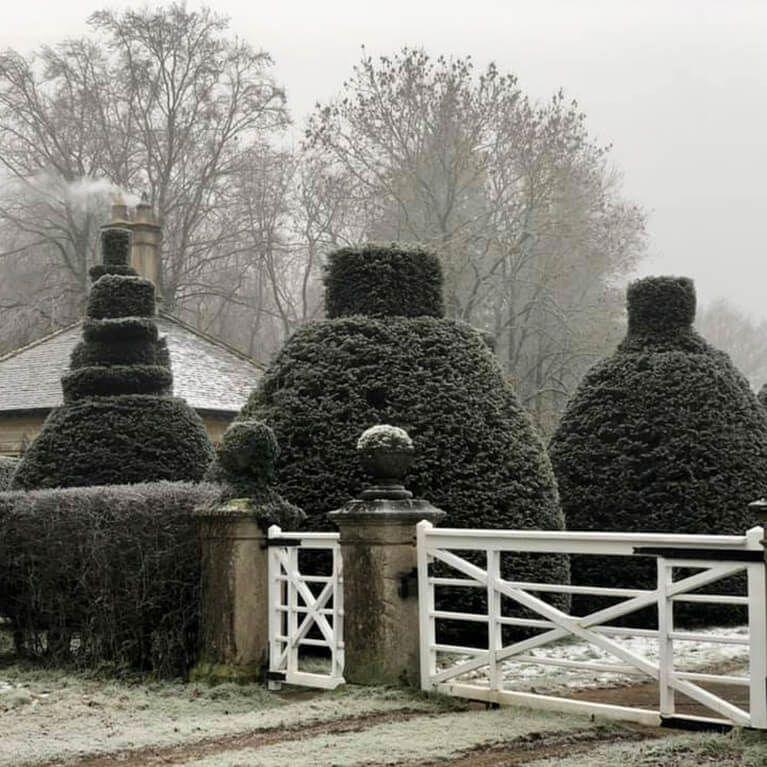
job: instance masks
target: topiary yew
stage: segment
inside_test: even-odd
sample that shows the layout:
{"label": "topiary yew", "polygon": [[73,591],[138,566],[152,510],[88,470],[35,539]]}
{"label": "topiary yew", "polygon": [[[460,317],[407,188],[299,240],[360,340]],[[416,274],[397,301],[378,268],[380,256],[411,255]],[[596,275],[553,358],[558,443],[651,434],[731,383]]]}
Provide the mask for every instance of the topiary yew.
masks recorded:
{"label": "topiary yew", "polygon": [[[436,260],[421,251],[368,247],[331,254],[326,278],[332,318],[300,327],[284,346],[240,415],[265,421],[273,428],[282,450],[275,466],[279,490],[309,515],[308,529],[329,528],[325,514],[357,496],[366,483],[355,449],[360,434],[375,424],[386,423],[404,428],[415,442],[415,457],[406,481],[408,489],[448,512],[447,525],[459,527],[561,529],[562,522],[552,470],[544,448],[531,423],[480,334],[467,325],[441,317],[441,299],[437,300],[442,278]],[[567,580],[567,561],[560,556],[516,558],[513,573],[524,580]],[[376,274],[383,275],[380,289],[373,280]],[[341,290],[347,284],[357,285],[356,291]]]}
{"label": "topiary yew", "polygon": [[[691,328],[695,313],[695,293],[691,279],[656,276],[632,282],[627,292],[629,321],[627,336],[613,355],[590,370],[572,398],[552,440],[550,453],[558,481],[568,529],[706,534],[741,534],[755,523],[746,506],[767,490],[767,414],[727,355],[713,348]],[[645,558],[572,557],[573,582],[636,588],[654,588],[656,577],[655,562]],[[677,604],[677,614],[685,620],[712,622],[744,619],[737,608],[695,606],[695,610]],[[579,610],[589,611],[605,605],[594,599],[575,600]],[[712,587],[718,593],[738,588],[737,582]]]}
{"label": "topiary yew", "polygon": [[305,514],[275,491],[272,485],[274,478],[274,463],[280,452],[274,433],[266,424],[251,419],[233,422],[225,432],[216,450],[216,456],[206,472],[205,480],[222,485],[222,499],[247,498],[251,500],[260,525],[266,530],[271,524],[277,524],[284,530],[295,530],[305,519]]}
{"label": "topiary yew", "polygon": [[213,454],[205,428],[197,413],[183,400],[171,397],[172,379],[167,348],[154,323],[154,285],[136,276],[129,264],[130,232],[113,227],[102,232],[102,264],[90,271],[94,282],[88,302],[87,317],[83,326],[83,339],[73,351],[70,370],[61,378],[65,405],[51,412],[40,434],[25,453],[13,479],[13,488],[28,489],[133,483],[160,480],[200,480]]}

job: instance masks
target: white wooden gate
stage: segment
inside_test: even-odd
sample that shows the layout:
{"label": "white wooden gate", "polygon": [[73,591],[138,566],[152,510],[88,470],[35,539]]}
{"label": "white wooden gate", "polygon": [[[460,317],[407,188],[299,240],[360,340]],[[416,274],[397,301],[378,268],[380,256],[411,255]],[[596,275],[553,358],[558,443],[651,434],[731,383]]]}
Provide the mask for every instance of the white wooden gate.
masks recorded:
{"label": "white wooden gate", "polygon": [[[765,575],[763,529],[757,526],[742,536],[669,535],[613,533],[439,529],[424,521],[418,524],[418,546],[421,688],[478,700],[592,714],[656,725],[732,724],[767,730],[767,619],[765,615]],[[657,588],[653,590],[596,587],[584,585],[514,582],[501,576],[501,555],[505,552],[529,552],[629,556],[653,556],[657,558]],[[646,676],[659,682],[659,711],[651,711],[504,689],[508,663],[549,665]],[[673,622],[673,604],[680,601],[747,605],[749,636],[728,636],[677,630]],[[747,645],[749,668],[747,677],[679,670],[674,667],[674,643],[693,641]],[[488,648],[466,647],[437,643],[437,624],[439,620],[487,622]],[[486,590],[487,608],[483,615],[435,609],[435,586],[461,587]],[[616,658],[619,663],[597,663],[576,659],[546,657],[535,650],[568,637],[580,639]],[[616,598],[622,601],[582,617],[570,615],[545,602],[538,593],[583,594]],[[740,596],[690,593],[744,570],[747,574],[748,594]],[[658,631],[606,625],[617,618],[649,606],[658,606]],[[748,711],[702,687],[701,682],[748,686],[749,690]],[[613,639],[622,636],[648,636],[658,639],[658,661],[650,660]],[[677,691],[712,711],[713,717],[678,716],[674,710]],[[542,633],[504,646],[501,634],[504,625],[541,629]],[[502,596],[538,614],[535,618],[503,616]],[[443,562],[457,577],[436,577],[428,571],[430,562]],[[477,566],[456,552],[484,552],[485,567]],[[674,568],[697,571],[674,581]]]}
{"label": "white wooden gate", "polygon": [[[342,561],[338,533],[285,533],[276,525],[268,529],[269,562],[268,567],[269,591],[269,685],[272,690],[282,682],[306,686],[332,689],[344,683],[343,604]],[[330,572],[323,574],[302,575],[299,557],[301,550],[327,551],[330,555]],[[303,647],[326,648],[330,658],[315,657],[302,658],[299,651]]]}

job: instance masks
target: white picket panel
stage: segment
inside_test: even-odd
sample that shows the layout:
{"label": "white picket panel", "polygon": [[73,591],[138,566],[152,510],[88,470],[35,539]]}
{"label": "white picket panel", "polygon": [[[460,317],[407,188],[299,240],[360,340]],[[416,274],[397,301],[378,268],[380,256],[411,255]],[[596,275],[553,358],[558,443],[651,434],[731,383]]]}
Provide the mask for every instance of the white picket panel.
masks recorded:
{"label": "white picket panel", "polygon": [[[269,682],[271,690],[279,687],[281,682],[325,689],[333,689],[344,683],[343,602],[342,559],[338,533],[285,533],[275,525],[268,529],[269,633]],[[330,551],[332,558],[331,572],[326,575],[307,575],[300,572],[299,553],[303,549]],[[301,670],[300,646],[325,647],[331,655],[327,672]],[[308,637],[314,627],[320,632],[321,638]]]}
{"label": "white picket panel", "polygon": [[[694,535],[439,529],[425,521],[418,524],[419,611],[421,688],[473,699],[600,715],[655,725],[672,721],[699,721],[699,717],[678,717],[675,711],[675,693],[682,693],[716,715],[703,721],[767,729],[767,629],[764,552],[761,542],[763,530],[757,526],[742,536]],[[653,590],[594,587],[583,585],[516,582],[501,578],[500,563],[503,552],[523,552],[636,556],[638,551],[657,558],[657,587]],[[658,711],[642,710],[504,689],[504,661],[643,675],[659,682],[660,698]],[[675,642],[698,641],[748,644],[750,665],[748,677],[678,671],[673,663]],[[673,624],[673,603],[683,601],[748,605],[749,636],[735,637],[677,630]],[[457,646],[436,642],[438,620],[481,621],[488,625],[487,649]],[[586,641],[617,659],[618,664],[540,657],[530,652],[570,636]],[[482,615],[435,609],[435,587],[448,586],[487,590],[487,610]],[[601,595],[623,600],[583,617],[572,616],[547,603],[533,592]],[[743,571],[747,571],[748,596],[688,593]],[[649,606],[658,606],[659,630],[608,626],[614,619]],[[746,711],[699,685],[714,682],[748,686],[750,702]],[[657,637],[659,645],[658,662],[649,660],[611,638],[622,636]],[[501,631],[503,624],[545,629],[542,633],[503,647]],[[509,599],[537,614],[537,618],[519,618],[502,615],[501,597]],[[438,561],[455,571],[455,577],[431,577],[428,564]],[[443,669],[438,664],[439,653],[470,656],[465,660]],[[458,551],[485,552],[484,568],[454,553]],[[478,683],[460,679],[464,674],[486,668],[486,682]],[[674,568],[698,569],[695,573],[674,581]]]}

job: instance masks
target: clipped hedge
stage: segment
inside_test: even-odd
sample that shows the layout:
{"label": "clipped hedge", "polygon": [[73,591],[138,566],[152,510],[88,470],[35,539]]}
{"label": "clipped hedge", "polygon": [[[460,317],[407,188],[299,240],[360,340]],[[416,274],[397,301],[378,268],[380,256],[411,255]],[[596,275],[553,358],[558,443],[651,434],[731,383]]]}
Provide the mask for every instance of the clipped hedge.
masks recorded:
{"label": "clipped hedge", "polygon": [[759,402],[765,407],[767,407],[767,383],[761,387],[758,393],[757,397]]}
{"label": "clipped hedge", "polygon": [[130,260],[132,233],[129,229],[117,227],[109,227],[102,230],[101,235],[101,256],[102,263],[108,270],[116,266],[118,270],[122,268],[130,267]]}
{"label": "clipped hedge", "polygon": [[303,511],[276,492],[272,486],[274,478],[274,463],[279,453],[279,447],[273,431],[263,423],[251,420],[236,421],[228,427],[216,449],[216,455],[205,475],[205,480],[221,485],[223,499],[247,498],[252,500],[261,526],[266,530],[271,524],[277,524],[284,530],[296,530],[305,520],[306,516]]}
{"label": "clipped hedge", "polygon": [[196,525],[192,513],[195,507],[215,503],[220,489],[207,484],[157,483],[12,493],[0,493],[0,615],[11,619],[21,651],[56,664],[71,662],[89,668],[109,666],[116,670],[151,671],[159,675],[182,675],[194,662],[197,650],[199,604],[200,558]]}
{"label": "clipped hedge", "polygon": [[118,265],[107,266],[103,264],[97,264],[89,268],[89,275],[92,282],[96,282],[98,279],[106,274],[114,274],[137,277],[138,273],[133,267]]}
{"label": "clipped hedge", "polygon": [[116,318],[129,316],[150,317],[155,314],[155,292],[153,282],[137,277],[106,274],[95,282],[89,294],[87,306],[87,315],[94,319]]}
{"label": "clipped hedge", "polygon": [[420,316],[440,317],[444,314],[442,292],[442,270],[437,256],[419,248],[404,248],[395,244],[389,245],[370,244],[357,248],[344,248],[331,253],[327,262],[324,278],[326,293],[326,312],[329,319],[354,315],[415,317]]}
{"label": "clipped hedge", "polygon": [[44,423],[42,431],[27,450],[14,478],[13,489],[28,489],[119,484],[181,479],[195,481],[201,479],[213,455],[208,437],[199,415],[181,399],[143,395],[124,395],[81,400],[52,411]]}
{"label": "clipped hedge", "polygon": [[[617,351],[587,374],[571,400],[549,447],[558,481],[568,529],[708,534],[741,534],[756,523],[746,505],[767,492],[767,413],[759,404],[746,381],[723,352],[715,350],[693,330],[695,296],[692,281],[679,278],[647,278],[633,283],[628,290],[629,332]],[[651,589],[656,580],[654,560],[641,558],[572,557],[574,582]],[[729,607],[679,606],[675,612],[686,622],[715,622],[745,619],[741,609]],[[596,599],[577,599],[577,609],[583,611],[605,606]],[[742,580],[712,587],[719,593],[740,588]]]}
{"label": "clipped hedge", "polygon": [[129,365],[161,365],[166,368],[170,367],[166,349],[164,358],[158,346],[164,338],[155,343],[141,339],[131,339],[109,343],[99,342],[80,342],[74,347],[70,357],[70,369],[75,370],[80,368],[96,366]]}
{"label": "clipped hedge", "polygon": [[[305,511],[308,529],[330,529],[326,514],[356,496],[369,483],[360,466],[355,446],[362,432],[379,423],[404,428],[414,440],[415,458],[406,479],[407,488],[448,512],[447,524],[454,527],[561,529],[563,524],[553,473],[543,445],[480,333],[464,324],[442,318],[442,275],[437,257],[425,251],[392,245],[342,249],[329,256],[326,277],[328,319],[301,327],[289,339],[249,399],[238,418],[261,420],[273,428],[282,452],[276,460],[277,490]],[[503,558],[503,573],[518,579],[568,582],[568,558],[558,555],[519,555]],[[478,611],[484,596],[467,589],[443,589],[436,599],[445,609]],[[462,643],[487,641],[482,625],[455,622],[443,628],[445,636]],[[555,595],[551,601],[563,608],[570,602],[566,596]]]}
{"label": "clipped hedge", "polygon": [[[282,451],[276,462],[278,490],[308,514],[308,529],[330,529],[325,514],[356,496],[368,482],[359,465],[355,447],[359,436],[370,426],[384,422],[405,429],[415,441],[415,458],[406,480],[407,488],[448,512],[446,524],[452,527],[561,529],[563,523],[551,467],[537,434],[478,332],[451,320],[427,317],[374,319],[357,317],[317,322],[300,328],[288,341],[244,409],[242,416],[265,421],[274,429]],[[519,557],[512,570],[521,580],[567,579],[567,561],[559,556]]]}
{"label": "clipped hedge", "polygon": [[121,318],[101,319],[86,318],[83,323],[83,337],[86,344],[91,342],[109,344],[125,341],[144,341],[154,343],[158,342],[158,330],[154,321],[150,318],[134,317],[125,317]]}
{"label": "clipped hedge", "polygon": [[171,398],[173,382],[167,343],[159,338],[157,325],[150,315],[154,314],[154,287],[151,282],[121,274],[128,262],[130,239],[124,230],[108,229],[102,233],[102,253],[104,272],[92,287],[83,328],[83,340],[72,350],[70,370],[61,379],[65,405],[51,412],[40,433],[25,454],[11,485],[15,489],[26,489],[83,486],[165,480],[200,480],[214,455],[202,419],[184,400]]}
{"label": "clipped hedge", "polygon": [[65,403],[96,396],[117,396],[123,394],[160,394],[172,387],[173,381],[171,372],[168,368],[155,365],[141,365],[135,364],[123,365],[83,367],[66,373],[61,380]]}

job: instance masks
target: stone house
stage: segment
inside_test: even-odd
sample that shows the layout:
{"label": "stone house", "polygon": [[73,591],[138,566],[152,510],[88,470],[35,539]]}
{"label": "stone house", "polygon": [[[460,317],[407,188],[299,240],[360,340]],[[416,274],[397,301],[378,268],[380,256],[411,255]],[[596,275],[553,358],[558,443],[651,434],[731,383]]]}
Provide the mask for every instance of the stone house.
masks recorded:
{"label": "stone house", "polygon": [[[255,360],[216,338],[202,332],[159,308],[156,320],[160,335],[166,337],[171,359],[174,381],[174,394],[185,399],[200,414],[213,441],[218,441],[228,425],[241,408],[260,377],[264,367]],[[37,434],[49,412],[63,402],[60,379],[68,368],[71,351],[81,338],[81,323],[77,322],[0,357],[0,455],[17,456]],[[132,217],[123,203],[112,206],[112,224],[131,229],[133,233],[132,264],[140,275],[157,282],[161,229],[147,203],[139,203]]]}

